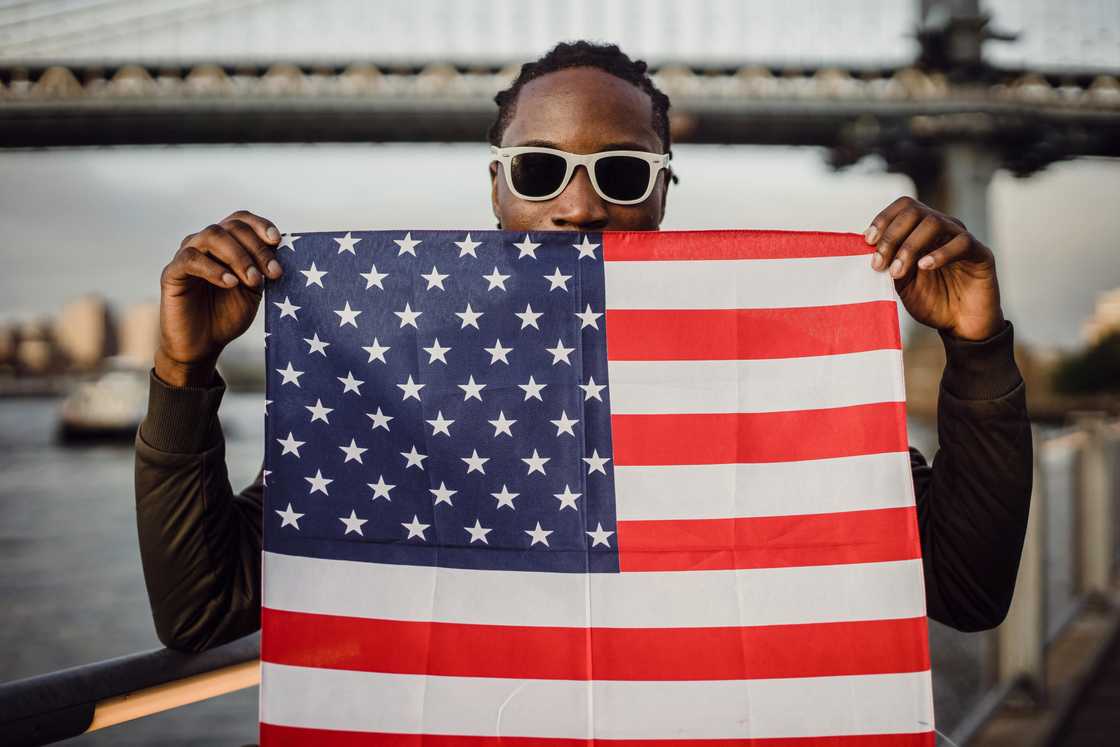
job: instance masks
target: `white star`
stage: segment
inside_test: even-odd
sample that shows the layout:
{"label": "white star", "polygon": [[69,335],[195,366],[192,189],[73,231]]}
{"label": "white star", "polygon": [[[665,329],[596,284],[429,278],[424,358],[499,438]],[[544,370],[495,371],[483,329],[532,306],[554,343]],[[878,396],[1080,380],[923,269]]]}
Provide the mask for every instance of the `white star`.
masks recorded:
{"label": "white star", "polygon": [[520,459],[528,465],[528,470],[527,474],[531,474],[534,472],[538,472],[543,475],[546,475],[544,464],[551,459],[550,458],[540,456],[535,448],[531,457]]}
{"label": "white star", "polygon": [[441,410],[437,412],[437,418],[425,421],[433,427],[433,436],[437,434],[442,433],[450,437],[449,426],[455,422],[453,419],[445,419],[442,415],[442,411]]}
{"label": "white star", "polygon": [[348,371],[347,377],[335,377],[344,385],[343,394],[351,391],[360,395],[360,391],[359,387],[365,382],[362,380],[358,380],[353,377],[352,372]]}
{"label": "white star", "polygon": [[388,363],[384,354],[392,347],[381,345],[376,336],[370,346],[362,346],[362,349],[368,353],[369,357],[367,362],[371,364],[375,360],[379,360],[383,363]]}
{"label": "white star", "polygon": [[306,514],[294,512],[291,503],[289,502],[285,511],[275,510],[276,513],[282,517],[282,523],[281,528],[288,526],[294,526],[298,531],[299,529],[298,520]]}
{"label": "white star", "polygon": [[354,460],[360,463],[364,463],[361,457],[362,454],[368,450],[367,448],[359,447],[353,438],[348,446],[341,446],[339,447],[346,455],[344,463]]}
{"label": "white star", "polygon": [[454,242],[460,249],[459,257],[461,258],[468,255],[477,258],[477,254],[475,252],[476,247],[480,246],[481,242],[472,241],[469,232],[463,241]]}
{"label": "white star", "polygon": [[371,418],[372,422],[371,430],[374,430],[378,428],[383,428],[388,432],[390,429],[387,423],[394,417],[383,414],[381,409],[379,406],[376,413],[366,413],[369,418]]}
{"label": "white star", "polygon": [[573,312],[581,321],[581,330],[589,326],[599,330],[596,320],[604,314],[593,312],[589,304],[587,304],[585,312]]}
{"label": "white star", "polygon": [[588,475],[597,472],[606,475],[604,467],[607,462],[610,461],[610,458],[598,456],[597,449],[595,449],[591,457],[582,458],[588,465]]}
{"label": "white star", "polygon": [[321,492],[325,495],[329,495],[326,487],[334,480],[322,477],[321,470],[317,470],[315,476],[305,477],[305,480],[309,482],[311,486],[309,494],[313,494],[316,492]]}
{"label": "white star", "polygon": [[429,274],[420,274],[421,277],[428,281],[428,284],[426,290],[430,290],[434,287],[444,291],[443,280],[450,276],[447,274],[440,274],[434,264],[431,271]]}
{"label": "white star", "polygon": [[568,348],[564,347],[562,341],[558,338],[557,346],[554,348],[546,348],[546,351],[553,355],[553,365],[556,365],[562,362],[566,364],[571,365],[569,358],[570,354],[574,351],[574,348]]}
{"label": "white star", "polygon": [[295,312],[302,307],[291,304],[288,296],[286,296],[283,302],[272,302],[281,310],[280,319],[289,316],[298,322],[298,318]]}
{"label": "white star", "polygon": [[399,249],[398,256],[402,256],[406,253],[410,254],[414,257],[418,256],[416,255],[415,247],[422,243],[421,241],[412,240],[410,232],[408,232],[403,240],[392,240],[398,245]]}
{"label": "white star", "polygon": [[410,398],[414,398],[418,401],[421,401],[420,392],[421,389],[426,386],[425,384],[415,383],[410,375],[405,383],[396,385],[403,391],[402,401]]}
{"label": "white star", "polygon": [[379,475],[378,483],[366,483],[372,489],[374,494],[370,500],[375,500],[382,497],[391,502],[390,490],[396,486],[392,484],[387,484],[384,480],[383,475]]}
{"label": "white star", "polygon": [[520,493],[512,493],[508,491],[507,487],[504,483],[500,492],[498,493],[491,493],[492,497],[497,498],[497,504],[496,508],[507,506],[512,509],[516,510],[513,501]]}
{"label": "white star", "polygon": [[337,237],[333,239],[339,244],[338,255],[344,252],[348,252],[356,256],[356,253],[354,249],[355,245],[362,239],[354,239],[351,232],[347,232],[345,236],[341,238]]}
{"label": "white star", "polygon": [[271,333],[269,332],[264,332],[263,337],[263,346],[267,349],[268,345],[267,338],[269,337]]}
{"label": "white star", "polygon": [[325,348],[331,344],[331,343],[319,340],[317,332],[313,334],[313,338],[303,338],[306,343],[309,344],[309,354],[315,353],[317,352],[326,357]]}
{"label": "white star", "polygon": [[562,410],[561,418],[556,420],[551,420],[550,422],[557,427],[558,430],[556,435],[559,436],[566,433],[575,437],[573,426],[580,421],[577,419],[569,419],[564,410]]}
{"label": "white star", "polygon": [[522,242],[513,244],[520,250],[518,260],[527,256],[536,259],[535,251],[540,245],[540,243],[531,242],[528,234],[526,234],[524,239]]}
{"label": "white star", "polygon": [[510,429],[512,425],[518,421],[514,419],[508,419],[504,416],[504,412],[500,410],[498,419],[488,421],[495,429],[494,437],[496,437],[502,433],[504,433],[512,437],[513,435]]}
{"label": "white star", "polygon": [[418,516],[414,514],[413,520],[409,523],[401,523],[402,526],[408,530],[408,535],[405,540],[415,537],[418,537],[426,542],[425,530],[431,526],[428,524],[419,523]]}
{"label": "white star", "polygon": [[352,310],[347,300],[344,309],[334,311],[340,318],[339,327],[349,324],[356,328],[356,317],[363,311],[357,310]]}
{"label": "white star", "polygon": [[266,416],[268,415],[268,405],[270,405],[273,401],[269,399],[265,399],[263,405],[263,411]]}
{"label": "white star", "polygon": [[286,369],[277,369],[275,370],[283,376],[282,384],[293,383],[298,387],[300,386],[299,381],[299,377],[305,372],[295,370],[292,366],[291,362],[289,362]]}
{"label": "white star", "polygon": [[448,362],[445,356],[447,352],[451,350],[451,347],[441,346],[437,336],[431,346],[422,348],[425,352],[429,353],[430,357],[429,364],[432,364],[438,360],[446,365]]}
{"label": "white star", "polygon": [[309,269],[300,271],[307,279],[304,287],[308,287],[314,284],[322,288],[324,287],[321,280],[328,272],[317,270],[315,263],[313,261]]}
{"label": "white star", "polygon": [[469,378],[468,383],[456,385],[464,391],[464,401],[471,398],[474,398],[481,402],[481,390],[487,386],[486,384],[476,384],[472,374]]}
{"label": "white star", "polygon": [[400,318],[400,328],[409,325],[416,329],[417,329],[416,319],[424,312],[412,310],[408,301],[403,311],[392,312]]}
{"label": "white star", "polygon": [[476,471],[482,474],[486,474],[483,466],[489,459],[478,455],[476,450],[472,450],[472,455],[469,457],[460,458],[468,465],[467,474]]}
{"label": "white star", "polygon": [[573,493],[568,485],[565,483],[565,488],[563,493],[554,495],[560,502],[560,506],[558,510],[562,511],[565,508],[570,508],[579,512],[575,502],[583,494],[579,493]]}
{"label": "white star", "polygon": [[378,273],[375,263],[371,267],[370,273],[358,273],[367,280],[366,290],[367,290],[375,286],[380,289],[384,290],[382,283],[383,279],[388,277],[388,273]]}
{"label": "white star", "polygon": [[568,291],[566,284],[566,282],[573,276],[561,274],[557,265],[554,272],[551,276],[548,275],[542,276],[550,282],[550,291],[557,289]]}
{"label": "white star", "polygon": [[282,235],[281,240],[277,248],[278,250],[285,248],[295,251],[294,243],[303,237],[296,235],[292,235],[286,233]]}
{"label": "white star", "polygon": [[369,520],[361,519],[356,516],[356,512],[352,509],[351,513],[349,517],[339,517],[339,520],[343,522],[346,526],[346,529],[344,535],[352,532],[352,531],[364,536],[362,531],[361,526]]}
{"label": "white star", "polygon": [[298,441],[294,439],[293,434],[289,432],[287,439],[275,439],[283,446],[282,456],[290,453],[295,455],[298,458],[300,458],[299,448],[307,442]]}
{"label": "white star", "polygon": [[525,329],[528,325],[539,330],[539,326],[537,324],[537,319],[543,314],[540,312],[534,312],[531,307],[531,305],[527,303],[525,312],[515,312],[515,315],[520,318],[522,322],[521,329]]}
{"label": "white star", "polygon": [[592,547],[602,544],[609,548],[609,537],[615,533],[612,531],[605,531],[602,527],[601,522],[597,522],[597,527],[595,531],[590,531],[584,532],[593,539]]}
{"label": "white star", "polygon": [[459,317],[462,321],[461,329],[464,329],[468,326],[472,326],[476,329],[480,329],[476,320],[483,315],[483,312],[476,312],[472,310],[470,303],[468,303],[464,312],[455,312],[455,315]]}
{"label": "white star", "polygon": [[268,477],[272,472],[272,470],[262,469],[261,478],[262,476],[262,486],[269,486],[267,481]]}
{"label": "white star", "polygon": [[325,423],[329,424],[329,421],[327,417],[328,413],[332,412],[334,408],[327,408],[322,405],[321,399],[317,399],[315,405],[311,406],[305,406],[311,413],[310,423],[316,420],[321,420]]}
{"label": "white star", "polygon": [[590,243],[586,235],[584,235],[581,243],[571,245],[578,250],[579,254],[577,259],[588,257],[595,260],[595,254],[594,250],[600,245]]}
{"label": "white star", "polygon": [[506,291],[505,282],[511,275],[505,274],[500,274],[496,265],[490,275],[483,275],[482,277],[488,281],[488,291],[497,288]]}
{"label": "white star", "polygon": [[442,480],[438,489],[429,489],[429,491],[435,498],[433,505],[438,505],[441,503],[445,503],[451,507],[453,504],[450,498],[459,491],[448,489]]}
{"label": "white star", "polygon": [[522,530],[533,538],[532,539],[531,546],[540,542],[549,547],[548,537],[554,530],[543,530],[538,520],[534,530]]}
{"label": "white star", "polygon": [[400,454],[406,458],[406,469],[415,466],[422,470],[424,470],[422,463],[428,456],[418,452],[415,446],[413,446],[410,452],[400,452]]}
{"label": "white star", "polygon": [[503,347],[500,338],[496,340],[495,345],[489,348],[483,348],[485,351],[490,353],[492,358],[489,365],[493,365],[500,360],[502,362],[508,365],[508,354],[514,349],[511,347]]}
{"label": "white star", "polygon": [[476,521],[473,527],[463,527],[471,535],[470,544],[477,540],[481,540],[484,544],[489,544],[486,535],[493,529],[482,527],[478,518],[476,518]]}
{"label": "white star", "polygon": [[548,384],[537,384],[531,375],[529,380],[526,384],[517,385],[526,393],[523,401],[527,401],[531,398],[535,398],[539,401],[543,401],[540,393]]}
{"label": "white star", "polygon": [[602,401],[600,394],[601,391],[606,388],[606,385],[599,385],[594,382],[594,379],[592,375],[587,384],[579,384],[578,386],[585,391],[585,402],[593,398],[597,400]]}

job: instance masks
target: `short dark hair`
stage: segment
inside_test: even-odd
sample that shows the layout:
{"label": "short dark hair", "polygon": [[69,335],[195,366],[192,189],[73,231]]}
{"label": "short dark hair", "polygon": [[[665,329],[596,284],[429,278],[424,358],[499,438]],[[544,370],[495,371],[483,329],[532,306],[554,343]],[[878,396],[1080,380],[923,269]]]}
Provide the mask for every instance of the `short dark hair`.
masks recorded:
{"label": "short dark hair", "polygon": [[499,92],[494,99],[498,106],[498,115],[488,131],[489,143],[500,146],[501,139],[515,113],[516,101],[521,88],[528,82],[545,74],[573,67],[593,67],[631,83],[650,96],[652,103],[652,124],[663,143],[665,152],[670,152],[671,145],[668,112],[670,105],[669,97],[658,89],[647,72],[648,66],[645,61],[632,59],[615,44],[599,44],[583,40],[571,42],[560,42],[538,59],[523,64],[517,77],[509,87]]}

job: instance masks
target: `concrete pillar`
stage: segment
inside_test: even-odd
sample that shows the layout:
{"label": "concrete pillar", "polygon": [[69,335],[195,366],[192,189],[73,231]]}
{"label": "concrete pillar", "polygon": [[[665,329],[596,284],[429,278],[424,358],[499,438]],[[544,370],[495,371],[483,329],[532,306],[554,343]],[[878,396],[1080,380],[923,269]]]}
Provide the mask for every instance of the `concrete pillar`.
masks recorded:
{"label": "concrete pillar", "polygon": [[997,155],[978,144],[961,142],[942,145],[923,171],[910,174],[915,183],[918,199],[936,209],[961,220],[972,234],[991,248],[989,201],[990,184],[999,163]]}
{"label": "concrete pillar", "polygon": [[1078,590],[1092,601],[1105,601],[1111,581],[1115,555],[1116,531],[1116,512],[1108,429],[1104,414],[1098,413],[1079,413],[1075,420],[1086,436],[1080,459],[1077,502],[1078,510]]}

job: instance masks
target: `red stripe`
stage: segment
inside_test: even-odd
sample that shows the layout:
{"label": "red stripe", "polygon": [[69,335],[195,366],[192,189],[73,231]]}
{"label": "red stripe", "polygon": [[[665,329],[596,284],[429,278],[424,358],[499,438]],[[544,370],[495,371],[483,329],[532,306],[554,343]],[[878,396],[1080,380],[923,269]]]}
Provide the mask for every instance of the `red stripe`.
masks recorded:
{"label": "red stripe", "polygon": [[306,728],[277,725],[261,722],[259,733],[260,747],[304,747],[308,745],[325,745],[329,747],[858,747],[935,747],[934,731],[907,734],[892,734],[741,739],[665,739],[649,740],[627,739],[581,739],[505,736],[471,736],[366,732]]}
{"label": "red stripe", "polygon": [[594,628],[532,627],[386,620],[301,613],[262,608],[262,661],[293,666],[401,674],[532,679],[645,681],[666,680],[732,680],[881,674],[929,670],[926,618],[715,628]]}
{"label": "red stripe", "polygon": [[720,519],[646,521],[620,521],[617,526],[620,570],[624,572],[647,571],[691,571],[809,566],[919,559],[921,551],[917,530],[915,506],[819,514]]}
{"label": "red stripe", "polygon": [[609,360],[745,360],[830,355],[882,349],[902,349],[895,302],[887,300],[850,304],[816,307],[709,310],[606,310],[606,326]]}
{"label": "red stripe", "polygon": [[875,248],[866,244],[861,235],[850,233],[795,231],[772,231],[709,230],[705,231],[632,231],[604,232],[602,240],[604,261],[710,260],[810,258],[870,254]]}
{"label": "red stripe", "polygon": [[614,461],[617,466],[641,466],[784,462],[902,451],[908,451],[905,402],[882,402],[869,404],[809,410],[745,413],[611,415]]}

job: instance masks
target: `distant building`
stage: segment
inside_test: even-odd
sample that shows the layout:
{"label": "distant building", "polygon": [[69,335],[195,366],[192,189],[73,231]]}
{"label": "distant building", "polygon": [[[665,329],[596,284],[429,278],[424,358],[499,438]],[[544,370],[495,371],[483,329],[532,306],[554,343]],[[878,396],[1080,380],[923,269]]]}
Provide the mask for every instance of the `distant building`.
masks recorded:
{"label": "distant building", "polygon": [[1083,336],[1090,345],[1095,345],[1110,333],[1120,330],[1120,287],[1110,291],[1100,294],[1093,314],[1083,325],[1082,332]]}

